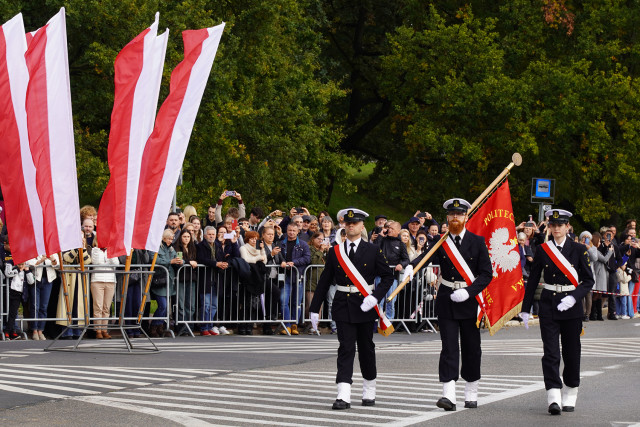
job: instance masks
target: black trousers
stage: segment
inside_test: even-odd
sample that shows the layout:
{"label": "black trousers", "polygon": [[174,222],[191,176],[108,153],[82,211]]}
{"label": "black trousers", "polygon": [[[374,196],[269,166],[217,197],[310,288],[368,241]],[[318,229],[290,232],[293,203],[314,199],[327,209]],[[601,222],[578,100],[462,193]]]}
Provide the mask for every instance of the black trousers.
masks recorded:
{"label": "black trousers", "polygon": [[347,383],[352,384],[353,366],[357,343],[358,356],[362,375],[365,380],[372,380],[376,378],[377,374],[375,352],[375,345],[373,341],[373,337],[374,321],[359,323],[353,323],[336,321],[339,344],[337,363],[337,370],[336,383]]}
{"label": "black trousers", "polygon": [[[481,348],[480,331],[476,326],[476,319],[469,319],[459,320],[438,318],[442,347],[439,363],[439,378],[440,382],[448,382],[452,380],[457,381],[459,378],[460,354],[461,352],[462,365],[460,371],[460,375],[468,382],[473,382],[480,379],[480,375],[481,357],[482,353]],[[457,338],[460,337],[460,346]]]}
{"label": "black trousers", "polygon": [[563,378],[564,384],[570,387],[578,387],[580,382],[580,360],[581,348],[580,335],[582,328],[582,319],[556,320],[540,317],[540,328],[543,345],[544,354],[542,358],[542,367],[544,380],[546,389],[557,388],[562,388],[563,384],[560,378],[559,370],[561,357],[560,346],[560,340],[562,344],[562,358],[564,362]]}

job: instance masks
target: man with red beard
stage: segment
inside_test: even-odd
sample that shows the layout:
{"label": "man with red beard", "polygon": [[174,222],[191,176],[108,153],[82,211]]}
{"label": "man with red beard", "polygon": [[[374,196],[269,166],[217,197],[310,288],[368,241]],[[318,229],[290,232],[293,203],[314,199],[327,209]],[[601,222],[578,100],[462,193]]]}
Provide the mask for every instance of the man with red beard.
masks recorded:
{"label": "man with red beard", "polygon": [[[439,363],[439,378],[443,385],[443,397],[437,401],[437,406],[447,411],[456,411],[455,383],[460,375],[466,381],[465,390],[465,408],[477,408],[477,395],[480,376],[481,354],[480,334],[476,322],[478,310],[478,304],[475,297],[492,281],[492,267],[488,251],[483,237],[476,235],[465,229],[467,218],[467,211],[471,206],[467,201],[458,198],[448,200],[442,205],[446,211],[450,234],[445,242],[438,249],[430,261],[440,266],[439,285],[435,302],[435,311],[438,321],[442,345]],[[416,266],[426,254],[423,254],[410,263]],[[461,355],[462,365],[460,371],[460,356],[459,337],[462,351]]]}

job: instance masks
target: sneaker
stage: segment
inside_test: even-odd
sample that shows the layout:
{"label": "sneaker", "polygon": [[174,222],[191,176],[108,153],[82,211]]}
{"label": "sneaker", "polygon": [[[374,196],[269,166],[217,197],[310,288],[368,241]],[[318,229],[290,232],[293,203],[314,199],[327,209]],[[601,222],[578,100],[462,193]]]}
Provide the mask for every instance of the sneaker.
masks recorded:
{"label": "sneaker", "polygon": [[210,331],[210,332],[212,335],[216,335],[216,336],[220,334],[219,328],[216,326],[214,326]]}
{"label": "sneaker", "polygon": [[211,335],[209,331],[207,330],[205,330],[201,332],[200,335],[203,336],[209,336]]}
{"label": "sneaker", "polygon": [[622,315],[620,318],[620,319],[625,320],[630,319],[630,316],[626,315]]}
{"label": "sneaker", "polygon": [[640,313],[635,313],[633,318],[640,318]]}
{"label": "sneaker", "polygon": [[332,328],[330,334],[333,335],[337,334],[337,330],[336,328]]}
{"label": "sneaker", "polygon": [[40,340],[40,339],[39,335],[37,331],[34,331],[32,335],[32,340]]}
{"label": "sneaker", "polygon": [[315,335],[319,332],[317,330],[313,329],[309,329],[308,332],[309,335]]}
{"label": "sneaker", "polygon": [[222,335],[228,335],[232,333],[225,328],[227,327],[222,326],[220,327],[219,328],[219,334]]}
{"label": "sneaker", "polygon": [[21,335],[14,332],[9,334],[9,339],[12,340],[19,340],[23,337]]}
{"label": "sneaker", "polygon": [[9,333],[5,332],[4,335],[5,339],[8,340],[9,340],[10,336],[9,338]]}
{"label": "sneaker", "polygon": [[[43,331],[39,331],[38,333],[39,335],[39,339],[42,340],[47,340],[47,339],[43,333]],[[102,333],[104,334],[102,335],[106,337],[107,335],[106,333]]]}

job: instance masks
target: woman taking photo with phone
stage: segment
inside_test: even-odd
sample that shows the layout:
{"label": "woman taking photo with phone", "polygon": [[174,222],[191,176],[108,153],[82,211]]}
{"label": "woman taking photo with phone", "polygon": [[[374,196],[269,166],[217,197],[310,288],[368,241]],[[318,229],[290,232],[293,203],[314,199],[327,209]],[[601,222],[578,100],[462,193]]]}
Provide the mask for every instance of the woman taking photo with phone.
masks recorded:
{"label": "woman taking photo with phone", "polygon": [[[180,232],[180,235],[174,246],[176,252],[177,258],[182,259],[182,264],[173,264],[177,271],[178,303],[178,322],[190,322],[194,320],[195,309],[196,305],[196,275],[193,269],[197,268],[196,253],[196,248],[190,231],[185,229]],[[178,335],[188,335],[188,329],[183,325],[178,328]]]}

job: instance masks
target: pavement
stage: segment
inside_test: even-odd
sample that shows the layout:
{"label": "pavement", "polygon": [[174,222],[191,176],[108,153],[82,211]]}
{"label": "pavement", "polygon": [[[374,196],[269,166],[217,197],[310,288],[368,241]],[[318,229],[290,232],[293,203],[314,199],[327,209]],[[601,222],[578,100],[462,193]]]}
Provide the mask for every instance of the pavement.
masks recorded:
{"label": "pavement", "polygon": [[[186,337],[154,339],[161,352],[149,352],[149,343],[142,339],[134,340],[136,354],[128,354],[122,340],[101,341],[85,340],[80,347],[90,352],[42,351],[51,341],[22,341],[0,342],[0,425],[5,426],[155,425],[375,425],[461,425],[504,426],[541,424],[595,426],[640,426],[640,411],[637,407],[635,391],[640,381],[640,319],[585,323],[585,334],[582,339],[582,378],[576,412],[553,417],[548,414],[540,361],[542,347],[538,325],[532,325],[527,331],[521,326],[505,327],[492,337],[482,330],[483,360],[478,409],[463,409],[464,380],[457,381],[458,411],[446,412],[434,406],[442,390],[437,375],[440,342],[438,333],[395,333],[389,337],[376,336],[378,375],[378,387],[375,408],[360,407],[361,377],[356,359],[351,410],[331,411],[331,404],[335,398],[335,371],[337,340],[335,335]],[[68,346],[68,341],[58,344]]]}

